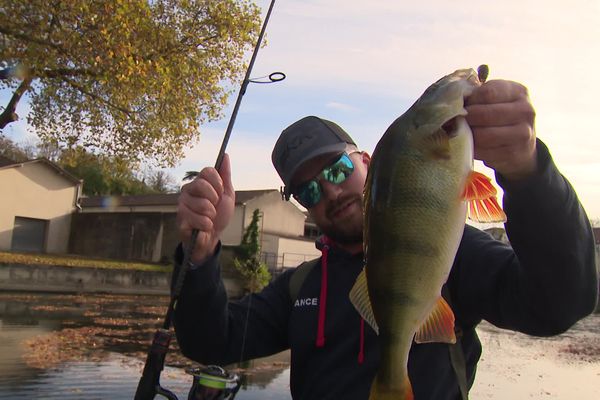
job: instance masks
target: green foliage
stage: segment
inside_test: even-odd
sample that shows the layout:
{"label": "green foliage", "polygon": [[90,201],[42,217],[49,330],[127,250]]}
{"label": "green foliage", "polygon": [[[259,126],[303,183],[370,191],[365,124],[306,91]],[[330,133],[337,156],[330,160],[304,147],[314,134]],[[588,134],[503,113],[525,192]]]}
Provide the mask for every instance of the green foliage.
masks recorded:
{"label": "green foliage", "polygon": [[115,156],[105,156],[92,154],[81,147],[77,147],[63,151],[56,163],[75,176],[84,180],[83,193],[87,195],[133,195],[175,192],[175,186],[172,177],[162,171],[150,171],[141,179],[136,173],[137,165],[128,160],[124,160]]}
{"label": "green foliage", "polygon": [[104,156],[91,153],[81,146],[65,150],[58,149],[47,144],[29,145],[25,147],[19,145],[7,138],[0,136],[0,155],[16,162],[20,162],[35,158],[44,157],[54,162],[76,177],[84,180],[83,189],[83,195],[128,195],[176,192],[178,188],[173,177],[163,171],[157,170],[150,170],[142,174],[138,173],[138,164],[115,156]]}
{"label": "green foliage", "polygon": [[11,89],[13,97],[0,116],[0,127],[14,120],[16,107],[21,95],[28,93],[31,109],[27,120],[43,143],[56,143],[62,148],[82,146],[95,152],[130,160],[145,160],[161,166],[172,166],[183,156],[183,149],[199,138],[199,127],[204,122],[220,118],[232,85],[241,79],[245,70],[243,55],[254,47],[260,27],[260,9],[249,0],[111,0],[99,1],[77,0],[0,0],[0,89]]}
{"label": "green foliage", "polygon": [[249,292],[257,292],[267,285],[271,279],[271,275],[265,263],[260,262],[259,222],[260,218],[260,211],[255,208],[251,222],[246,229],[241,243],[236,249],[236,256],[234,259],[234,266],[242,275],[246,280],[245,289]]}
{"label": "green foliage", "polygon": [[21,148],[12,141],[4,136],[0,135],[0,156],[4,157],[10,160],[17,162],[21,162],[25,161],[29,159],[28,155],[25,150]]}

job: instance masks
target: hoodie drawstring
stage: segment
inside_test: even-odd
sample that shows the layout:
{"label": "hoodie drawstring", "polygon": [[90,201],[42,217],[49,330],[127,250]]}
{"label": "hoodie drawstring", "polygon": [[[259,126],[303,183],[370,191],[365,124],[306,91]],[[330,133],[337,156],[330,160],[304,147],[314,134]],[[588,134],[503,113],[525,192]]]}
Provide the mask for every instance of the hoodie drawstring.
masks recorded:
{"label": "hoodie drawstring", "polygon": [[363,318],[361,318],[360,321],[360,334],[359,345],[358,364],[362,364],[364,360],[364,322],[365,322]]}
{"label": "hoodie drawstring", "polygon": [[[322,253],[321,266],[321,287],[319,300],[318,321],[316,347],[324,347],[325,343],[325,331],[326,309],[328,285],[328,253],[332,242],[329,238],[324,236],[321,240],[323,246],[321,249]],[[363,364],[365,356],[364,349],[365,335],[364,320],[361,316],[360,321],[360,331],[359,344],[358,363]]]}
{"label": "hoodie drawstring", "polygon": [[322,250],[322,267],[321,288],[319,302],[318,329],[317,334],[316,347],[323,347],[325,343],[325,336],[324,332],[325,326],[326,309],[327,289],[327,259],[329,248],[329,244],[327,240]]}

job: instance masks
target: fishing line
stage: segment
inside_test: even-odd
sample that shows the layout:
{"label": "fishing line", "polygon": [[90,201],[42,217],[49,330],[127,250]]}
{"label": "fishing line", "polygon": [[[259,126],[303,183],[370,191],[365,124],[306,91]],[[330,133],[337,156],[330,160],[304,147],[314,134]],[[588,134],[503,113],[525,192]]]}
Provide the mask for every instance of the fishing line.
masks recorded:
{"label": "fishing line", "polygon": [[[277,71],[279,72],[274,72],[268,75],[256,78],[253,78],[249,80],[251,83],[264,84],[268,84],[278,82],[284,80],[287,76],[282,72]],[[265,78],[267,79],[269,80],[265,80]]]}

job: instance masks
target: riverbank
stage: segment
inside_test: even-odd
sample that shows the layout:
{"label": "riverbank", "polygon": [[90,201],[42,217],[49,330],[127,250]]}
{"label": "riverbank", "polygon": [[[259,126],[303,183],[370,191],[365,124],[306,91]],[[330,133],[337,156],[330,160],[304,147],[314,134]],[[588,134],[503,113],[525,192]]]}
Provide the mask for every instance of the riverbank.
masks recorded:
{"label": "riverbank", "polygon": [[64,293],[104,293],[127,294],[154,294],[167,295],[169,291],[170,272],[129,269],[114,269],[94,267],[79,267],[59,265],[29,264],[0,263],[0,290],[9,291],[51,292]]}
{"label": "riverbank", "polygon": [[11,291],[53,292],[66,293],[104,293],[127,294],[169,294],[169,281],[172,267],[164,265],[138,262],[98,259],[64,255],[0,252],[0,290]]}
{"label": "riverbank", "polygon": [[[172,270],[172,265],[128,261],[108,260],[66,255],[36,254],[5,252],[0,252],[0,291],[20,291],[62,293],[102,293],[144,295],[169,295]],[[238,298],[244,293],[242,277],[232,268],[224,268],[221,273],[228,295],[232,298]]]}
{"label": "riverbank", "polygon": [[75,255],[65,255],[38,253],[24,253],[0,251],[0,265],[5,264],[40,265],[88,268],[114,269],[117,270],[134,270],[160,272],[170,272],[173,266],[163,264],[133,261],[105,259],[84,257]]}
{"label": "riverbank", "polygon": [[[142,295],[170,295],[171,267],[156,265],[154,269],[148,268],[137,268],[128,263],[118,267],[91,266],[54,265],[46,263],[25,264],[10,262],[4,262],[0,261],[0,291],[56,293],[100,293]],[[243,293],[243,282],[234,274],[223,273],[223,281],[228,294],[232,298],[239,298]]]}
{"label": "riverbank", "polygon": [[600,399],[600,314],[595,313],[579,322],[567,332],[561,335],[547,338],[539,338],[497,328],[484,322],[477,328],[483,348],[482,358],[479,363],[475,383],[469,396],[474,399],[509,399],[514,400],[547,399],[567,399],[590,400]]}

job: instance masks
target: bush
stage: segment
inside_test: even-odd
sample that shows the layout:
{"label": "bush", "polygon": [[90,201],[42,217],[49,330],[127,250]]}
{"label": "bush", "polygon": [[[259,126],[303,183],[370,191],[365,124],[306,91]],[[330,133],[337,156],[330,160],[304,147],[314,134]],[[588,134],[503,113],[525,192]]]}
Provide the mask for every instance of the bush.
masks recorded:
{"label": "bush", "polygon": [[271,275],[265,263],[260,262],[260,249],[258,223],[260,219],[260,213],[259,209],[255,209],[253,213],[252,219],[244,234],[241,244],[235,250],[234,266],[245,279],[244,287],[247,292],[253,293],[259,291],[269,283],[271,279]]}

